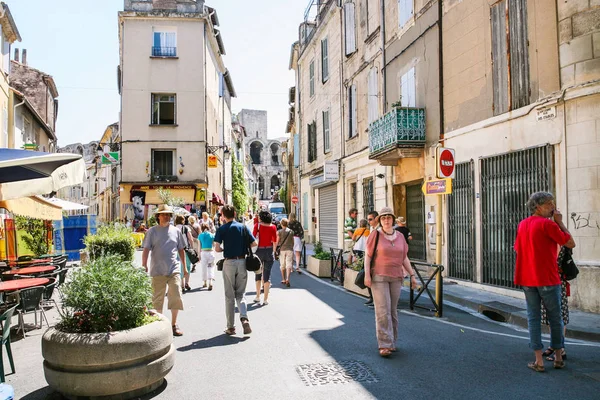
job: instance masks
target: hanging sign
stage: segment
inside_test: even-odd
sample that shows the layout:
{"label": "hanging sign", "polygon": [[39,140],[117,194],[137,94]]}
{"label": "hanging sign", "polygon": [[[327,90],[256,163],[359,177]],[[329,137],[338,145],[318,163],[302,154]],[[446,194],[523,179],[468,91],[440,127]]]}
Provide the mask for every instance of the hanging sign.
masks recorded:
{"label": "hanging sign", "polygon": [[424,182],[422,188],[422,192],[426,195],[433,195],[452,194],[452,179],[446,178],[447,179],[432,180]]}
{"label": "hanging sign", "polygon": [[102,164],[106,165],[107,164],[117,164],[119,161],[119,152],[104,152],[102,156]]}
{"label": "hanging sign", "polygon": [[208,168],[217,168],[218,166],[218,160],[216,155],[208,155]]}

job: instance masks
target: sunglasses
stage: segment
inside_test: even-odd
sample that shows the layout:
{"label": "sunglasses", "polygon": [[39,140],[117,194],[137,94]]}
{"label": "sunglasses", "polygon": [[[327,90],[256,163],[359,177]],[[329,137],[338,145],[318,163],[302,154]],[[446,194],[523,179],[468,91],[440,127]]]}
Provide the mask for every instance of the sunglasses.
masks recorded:
{"label": "sunglasses", "polygon": [[368,221],[373,221],[373,218],[368,218]]}

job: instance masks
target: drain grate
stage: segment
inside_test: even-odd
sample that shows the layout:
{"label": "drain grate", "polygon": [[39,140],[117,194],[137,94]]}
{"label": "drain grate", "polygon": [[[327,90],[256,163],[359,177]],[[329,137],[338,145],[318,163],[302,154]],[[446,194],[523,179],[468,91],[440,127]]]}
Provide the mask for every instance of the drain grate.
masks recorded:
{"label": "drain grate", "polygon": [[354,360],[346,360],[344,361],[329,363],[305,364],[296,366],[296,371],[306,386],[321,386],[329,384],[340,384],[352,382],[371,383],[375,383],[379,382],[378,378],[372,372],[363,362]]}

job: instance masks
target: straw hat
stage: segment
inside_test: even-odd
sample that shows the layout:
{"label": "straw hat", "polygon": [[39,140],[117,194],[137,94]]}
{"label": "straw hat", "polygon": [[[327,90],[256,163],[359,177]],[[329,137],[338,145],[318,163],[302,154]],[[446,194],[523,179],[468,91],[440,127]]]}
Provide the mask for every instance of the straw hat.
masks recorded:
{"label": "straw hat", "polygon": [[384,207],[380,210],[379,214],[376,219],[377,223],[380,223],[380,219],[382,216],[391,215],[395,221],[396,218],[392,209],[393,208],[388,207]]}
{"label": "straw hat", "polygon": [[404,217],[401,216],[396,219],[398,220],[396,220],[399,225],[405,225],[406,223],[406,221]]}
{"label": "straw hat", "polygon": [[160,204],[155,213],[156,214],[173,214],[173,210],[172,210],[171,206],[164,204]]}

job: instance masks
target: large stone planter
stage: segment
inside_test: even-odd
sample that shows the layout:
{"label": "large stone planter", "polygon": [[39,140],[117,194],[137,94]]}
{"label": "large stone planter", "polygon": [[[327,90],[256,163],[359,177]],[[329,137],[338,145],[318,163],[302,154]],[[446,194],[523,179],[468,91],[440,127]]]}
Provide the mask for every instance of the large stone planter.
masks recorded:
{"label": "large stone planter", "polygon": [[308,260],[307,270],[314,275],[321,277],[331,277],[331,260],[321,260],[317,259],[312,256],[310,256]]}
{"label": "large stone planter", "polygon": [[44,334],[42,340],[42,353],[44,360],[44,371],[46,380],[51,387],[68,398],[73,399],[79,396],[126,399],[142,395],[159,387],[163,382],[165,377],[173,367],[175,354],[171,324],[165,317],[161,315],[161,320],[131,330],[102,334],[77,334],[61,332],[51,327]]}
{"label": "large stone planter", "polygon": [[358,274],[358,271],[353,270],[349,268],[346,268],[344,278],[344,288],[349,291],[368,297],[369,295],[367,289],[362,289],[355,285],[355,281]]}

